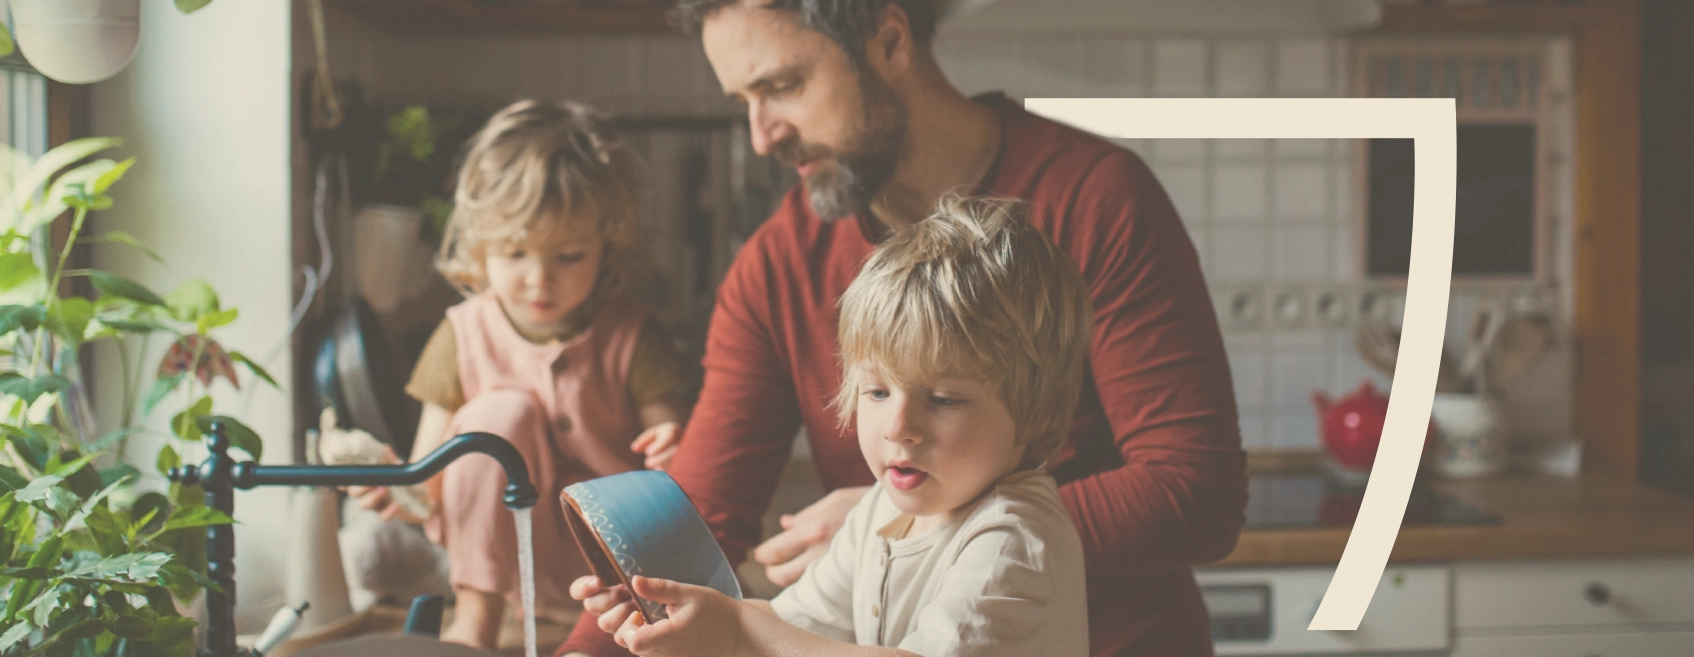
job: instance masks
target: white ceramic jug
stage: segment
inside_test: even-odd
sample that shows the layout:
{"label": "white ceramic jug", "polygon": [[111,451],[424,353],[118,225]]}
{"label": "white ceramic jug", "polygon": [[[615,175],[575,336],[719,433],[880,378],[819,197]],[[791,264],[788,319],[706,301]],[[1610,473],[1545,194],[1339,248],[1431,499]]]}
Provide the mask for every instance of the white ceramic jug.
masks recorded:
{"label": "white ceramic jug", "polygon": [[1430,416],[1438,435],[1433,464],[1440,475],[1453,478],[1467,478],[1488,476],[1500,472],[1507,464],[1509,456],[1505,431],[1498,402],[1491,397],[1473,394],[1437,393],[1434,397]]}

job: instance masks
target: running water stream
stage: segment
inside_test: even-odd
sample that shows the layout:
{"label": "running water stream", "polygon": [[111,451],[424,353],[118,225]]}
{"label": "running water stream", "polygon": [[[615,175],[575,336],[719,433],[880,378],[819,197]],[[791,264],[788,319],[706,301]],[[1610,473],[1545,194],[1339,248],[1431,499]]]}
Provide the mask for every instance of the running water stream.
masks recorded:
{"label": "running water stream", "polygon": [[531,515],[531,508],[513,509],[518,545],[521,595],[523,610],[523,626],[526,657],[537,657],[537,640],[535,614],[535,596],[534,557]]}

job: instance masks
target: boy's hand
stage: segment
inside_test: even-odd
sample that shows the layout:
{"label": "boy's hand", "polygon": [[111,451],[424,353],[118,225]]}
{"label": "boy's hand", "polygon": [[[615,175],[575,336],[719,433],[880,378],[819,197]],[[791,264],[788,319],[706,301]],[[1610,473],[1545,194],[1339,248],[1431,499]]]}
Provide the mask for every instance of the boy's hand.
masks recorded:
{"label": "boy's hand", "polygon": [[596,576],[588,575],[579,578],[572,583],[568,592],[574,600],[582,601],[585,611],[598,615],[598,624],[602,631],[614,633],[630,613],[637,610],[625,586],[620,583],[611,587],[604,587]]}
{"label": "boy's hand", "polygon": [[784,531],[770,538],[756,548],[751,556],[766,567],[766,575],[771,582],[780,586],[790,586],[801,577],[807,565],[823,557],[831,540],[844,523],[849,511],[862,499],[871,487],[839,488],[796,514],[782,516],[781,523]]}
{"label": "boy's hand", "polygon": [[652,470],[667,470],[677,452],[681,429],[680,425],[675,421],[660,423],[649,428],[636,438],[631,445],[631,451],[646,454],[645,467]]}
{"label": "boy's hand", "polygon": [[635,577],[633,583],[636,593],[646,599],[666,605],[669,617],[648,626],[638,611],[630,613],[613,635],[617,643],[637,655],[659,657],[675,655],[735,655],[740,646],[743,631],[740,617],[742,604],[713,589],[654,578]]}

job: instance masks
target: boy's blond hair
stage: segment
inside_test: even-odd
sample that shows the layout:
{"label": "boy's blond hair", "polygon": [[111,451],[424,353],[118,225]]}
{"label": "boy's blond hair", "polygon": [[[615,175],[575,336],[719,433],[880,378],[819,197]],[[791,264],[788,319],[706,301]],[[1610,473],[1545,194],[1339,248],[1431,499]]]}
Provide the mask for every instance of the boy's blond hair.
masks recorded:
{"label": "boy's blond hair", "polygon": [[1082,385],[1092,326],[1091,300],[1073,261],[1022,216],[1022,205],[1013,200],[972,198],[949,194],[939,201],[937,213],[891,237],[874,252],[840,301],[839,343],[846,377],[834,403],[844,426],[855,417],[857,400],[856,369],[866,367],[907,386],[950,377],[985,379],[994,387],[1015,421],[1017,442],[1025,448],[1022,467],[1044,467],[1066,441]]}
{"label": "boy's blond hair", "polygon": [[453,208],[437,259],[437,267],[462,293],[473,294],[488,284],[482,260],[489,244],[526,240],[532,231],[562,228],[591,232],[603,240],[605,247],[595,293],[608,294],[621,291],[643,272],[644,256],[636,241],[640,168],[634,153],[616,138],[602,116],[585,106],[574,102],[522,100],[501,109],[468,141],[458,175]]}

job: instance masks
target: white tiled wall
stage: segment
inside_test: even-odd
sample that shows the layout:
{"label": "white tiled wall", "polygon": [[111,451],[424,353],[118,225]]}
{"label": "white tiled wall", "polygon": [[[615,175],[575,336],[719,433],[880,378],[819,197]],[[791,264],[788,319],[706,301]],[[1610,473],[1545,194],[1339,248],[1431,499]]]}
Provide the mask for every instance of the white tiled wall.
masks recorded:
{"label": "white tiled wall", "polygon": [[[1344,395],[1368,379],[1385,392],[1390,380],[1364,363],[1353,345],[1359,308],[1350,306],[1340,322],[1322,321],[1312,314],[1312,298],[1328,291],[1356,303],[1364,294],[1384,290],[1360,276],[1354,194],[1355,150],[1350,142],[1327,140],[1126,140],[1122,142],[1149,162],[1175,203],[1199,252],[1225,329],[1245,444],[1252,449],[1318,449],[1312,391]],[[1023,39],[942,36],[935,46],[945,72],[966,94],[998,88],[1015,97],[1066,96],[1101,97],[1322,97],[1346,95],[1348,44],[1341,38],[1297,37],[1267,39],[1223,38],[1093,37],[1081,39],[1035,36]],[[1507,409],[1522,434],[1559,437],[1570,433],[1571,353],[1565,343],[1507,397]],[[1538,305],[1563,317],[1559,281],[1568,280],[1569,260],[1556,257],[1551,289],[1455,289],[1448,320],[1448,345],[1457,350],[1479,297],[1512,298],[1534,291]],[[1258,309],[1256,321],[1237,321],[1227,308],[1231,297],[1247,291]],[[1301,314],[1292,322],[1279,321],[1270,312],[1283,298],[1296,299]],[[1388,286],[1396,323],[1402,296]],[[1057,63],[1079,60],[1083,66],[1067,70]],[[1555,234],[1566,229],[1555,219]]]}
{"label": "white tiled wall", "polygon": [[[1310,316],[1309,301],[1317,293],[1332,292],[1354,301],[1373,289],[1357,272],[1352,145],[1324,140],[1125,140],[1125,145],[1145,157],[1170,193],[1200,253],[1222,319],[1240,404],[1244,441],[1250,449],[1310,449],[1318,447],[1310,392],[1345,393],[1368,379],[1385,391],[1389,380],[1366,366],[1353,349],[1353,321],[1327,325]],[[337,75],[357,74],[372,98],[389,101],[497,104],[524,96],[575,98],[617,112],[726,114],[737,111],[722,95],[696,40],[679,36],[573,38],[512,36],[408,37],[382,33],[353,16],[332,12]],[[1345,95],[1347,46],[1343,39],[1317,37],[1245,38],[973,37],[942,35],[934,45],[947,76],[966,94],[999,89],[1015,97],[1254,96],[1312,97]],[[1525,432],[1538,435],[1569,434],[1572,360],[1567,342],[1558,351],[1527,378],[1535,381],[1510,395],[1507,408]],[[1478,292],[1454,292],[1448,327],[1449,345],[1467,326]],[[1246,291],[1261,306],[1258,321],[1236,321],[1226,308],[1230,299]],[[1558,281],[1568,280],[1569,257],[1559,254],[1551,292],[1540,290],[1540,297],[1564,318]],[[1285,295],[1302,301],[1305,315],[1290,324],[1270,317],[1270,306]],[[1553,229],[1568,243],[1567,226],[1556,221]],[[1400,298],[1389,290],[1397,315]]]}

